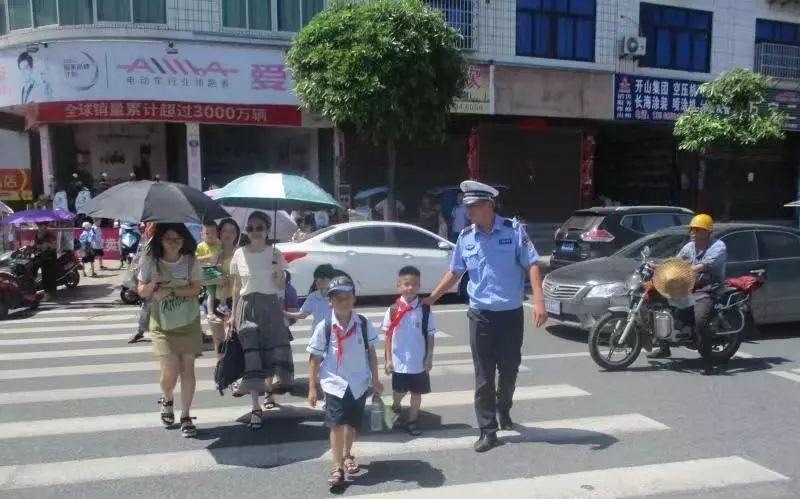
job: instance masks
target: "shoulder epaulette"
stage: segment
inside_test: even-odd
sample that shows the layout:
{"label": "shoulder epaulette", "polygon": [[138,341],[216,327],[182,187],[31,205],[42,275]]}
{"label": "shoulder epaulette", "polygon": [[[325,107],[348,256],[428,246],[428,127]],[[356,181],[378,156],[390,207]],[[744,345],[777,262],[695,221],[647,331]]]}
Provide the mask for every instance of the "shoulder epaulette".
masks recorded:
{"label": "shoulder epaulette", "polygon": [[462,230],[460,234],[462,235],[466,235],[473,231],[473,225],[469,225],[463,229]]}

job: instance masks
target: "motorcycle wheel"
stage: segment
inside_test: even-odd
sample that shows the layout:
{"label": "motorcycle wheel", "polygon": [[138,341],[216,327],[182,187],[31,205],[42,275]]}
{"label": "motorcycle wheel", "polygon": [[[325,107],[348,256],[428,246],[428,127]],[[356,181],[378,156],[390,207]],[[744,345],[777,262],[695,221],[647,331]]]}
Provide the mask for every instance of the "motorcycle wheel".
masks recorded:
{"label": "motorcycle wheel", "polygon": [[736,312],[741,315],[736,319],[744,322],[744,327],[738,334],[734,335],[719,337],[727,341],[722,345],[715,345],[712,349],[712,355],[715,361],[719,363],[724,363],[730,360],[737,352],[740,347],[744,337],[749,334],[755,327],[754,319],[751,312],[746,313],[741,310],[737,309]]}
{"label": "motorcycle wheel", "polygon": [[135,305],[139,303],[140,298],[134,290],[126,288],[123,288],[120,293],[120,298],[123,303],[129,305]]}
{"label": "motorcycle wheel", "polygon": [[38,309],[41,303],[41,298],[39,297],[37,297],[34,301],[29,304],[28,309],[30,310],[34,310]]}
{"label": "motorcycle wheel", "polygon": [[596,364],[606,370],[613,371],[628,368],[638,357],[642,348],[640,335],[634,330],[629,333],[626,339],[627,348],[630,350],[620,360],[611,360],[614,352],[620,345],[616,346],[613,350],[609,349],[624,331],[627,315],[616,313],[607,313],[599,319],[590,332],[588,342],[590,354]]}
{"label": "motorcycle wheel", "polygon": [[76,271],[71,271],[66,277],[64,284],[66,288],[72,289],[76,288],[80,282],[80,274]]}

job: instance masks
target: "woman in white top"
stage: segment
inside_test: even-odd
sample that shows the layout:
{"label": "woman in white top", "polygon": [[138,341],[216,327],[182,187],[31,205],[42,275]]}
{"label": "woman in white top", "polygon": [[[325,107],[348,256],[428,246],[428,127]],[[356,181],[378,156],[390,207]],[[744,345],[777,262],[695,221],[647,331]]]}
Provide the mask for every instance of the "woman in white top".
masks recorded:
{"label": "woman in white top", "polygon": [[[272,394],[290,392],[294,371],[289,330],[285,323],[279,299],[285,286],[285,261],[281,253],[270,244],[269,238],[271,218],[262,212],[252,212],[245,227],[248,238],[247,244],[235,251],[230,266],[230,275],[233,280],[233,295],[232,314],[228,325],[237,331],[245,356],[245,371],[237,393],[251,393],[253,404],[250,423],[251,429],[259,429],[262,425],[262,412],[258,397],[262,393],[266,394],[265,409],[276,407]],[[271,382],[272,376],[278,376],[278,383],[273,386]]]}

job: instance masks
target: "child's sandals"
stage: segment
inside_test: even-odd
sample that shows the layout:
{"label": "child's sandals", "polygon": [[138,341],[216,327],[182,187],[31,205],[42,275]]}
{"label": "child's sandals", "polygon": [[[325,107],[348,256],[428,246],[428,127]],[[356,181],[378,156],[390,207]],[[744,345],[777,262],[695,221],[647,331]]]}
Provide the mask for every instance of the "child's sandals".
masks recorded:
{"label": "child's sandals", "polygon": [[261,429],[263,425],[263,415],[261,410],[253,410],[251,413],[250,421],[248,425],[250,429],[255,431]]}
{"label": "child's sandals", "polygon": [[329,486],[334,487],[343,485],[345,481],[345,474],[344,470],[340,469],[335,469],[331,471],[328,477],[327,482]]}
{"label": "child's sandals", "polygon": [[164,426],[171,426],[175,423],[174,406],[174,401],[167,401],[163,396],[159,399],[158,403],[161,407],[160,414],[161,421]]}

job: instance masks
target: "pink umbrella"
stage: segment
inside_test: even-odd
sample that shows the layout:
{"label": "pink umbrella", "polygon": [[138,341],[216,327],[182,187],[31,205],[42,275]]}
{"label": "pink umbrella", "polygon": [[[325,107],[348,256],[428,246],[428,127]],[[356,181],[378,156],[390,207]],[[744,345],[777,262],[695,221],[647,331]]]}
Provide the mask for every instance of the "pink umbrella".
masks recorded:
{"label": "pink umbrella", "polygon": [[[287,242],[291,241],[292,237],[297,230],[297,225],[288,213],[283,210],[278,210],[276,214],[270,210],[261,210],[249,208],[233,207],[225,206],[224,200],[221,203],[225,209],[237,223],[242,230],[243,230],[251,213],[259,211],[269,215],[270,219],[277,218],[277,220],[273,220],[277,234],[276,239],[280,242]],[[219,189],[212,189],[204,193],[213,199]]]}

